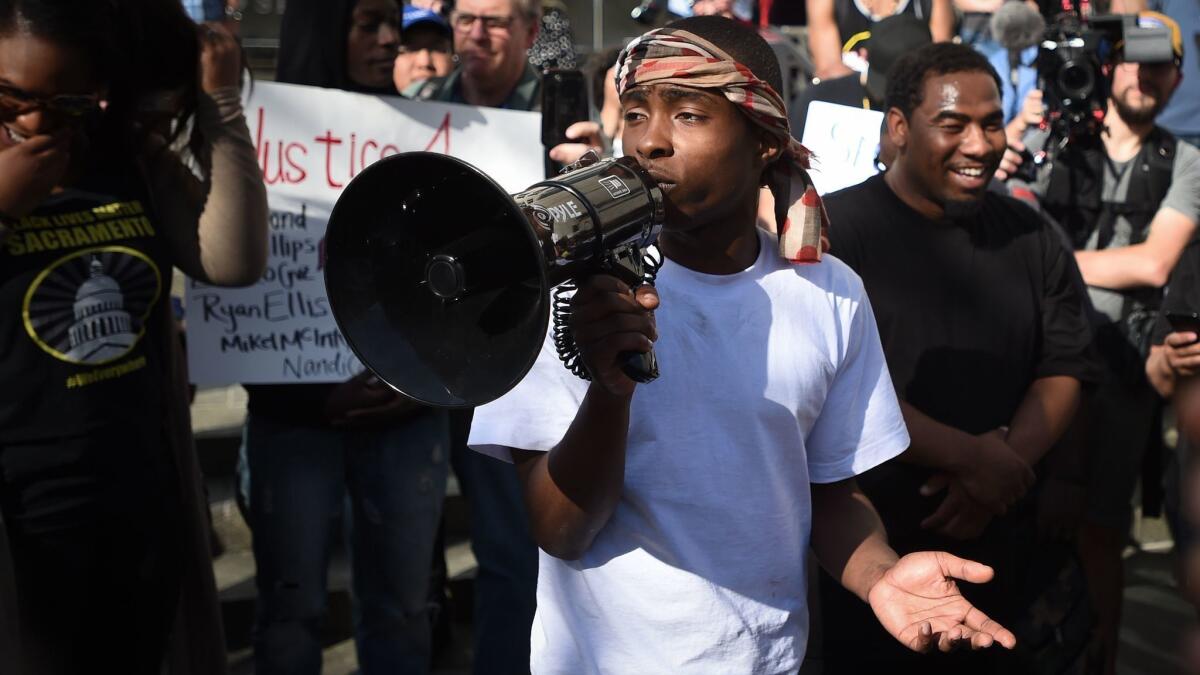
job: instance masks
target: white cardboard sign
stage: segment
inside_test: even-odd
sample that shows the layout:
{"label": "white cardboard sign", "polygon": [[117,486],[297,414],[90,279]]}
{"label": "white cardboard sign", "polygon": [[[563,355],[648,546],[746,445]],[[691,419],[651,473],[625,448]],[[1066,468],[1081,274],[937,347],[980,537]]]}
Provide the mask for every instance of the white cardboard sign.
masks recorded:
{"label": "white cardboard sign", "polygon": [[809,106],[801,142],[815,155],[811,177],[819,193],[824,194],[857,184],[877,173],[875,162],[884,114],[880,112],[814,100]]}
{"label": "white cardboard sign", "polygon": [[540,114],[356,94],[335,90],[265,82],[255,84],[245,110],[267,187],[269,207],[269,265],[260,282],[247,288],[217,288],[189,279],[186,286],[186,321],[190,377],[195,384],[210,386],[247,383],[341,382],[363,369],[334,323],[325,289],[322,265],[326,221],[344,185],[367,165],[389,155],[418,150],[441,152],[458,157],[480,168],[510,192],[519,192],[543,177]]}

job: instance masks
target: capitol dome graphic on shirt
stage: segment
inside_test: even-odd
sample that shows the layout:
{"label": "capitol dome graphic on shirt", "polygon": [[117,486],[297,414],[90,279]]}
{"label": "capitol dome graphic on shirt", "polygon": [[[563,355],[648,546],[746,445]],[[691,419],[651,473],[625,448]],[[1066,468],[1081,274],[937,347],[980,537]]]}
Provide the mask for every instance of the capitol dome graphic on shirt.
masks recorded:
{"label": "capitol dome graphic on shirt", "polygon": [[124,309],[124,298],[119,285],[113,278],[104,274],[102,262],[93,256],[90,266],[90,277],[79,286],[74,307],[75,324],[69,330],[70,350],[66,353],[70,359],[81,362],[104,361],[124,355],[136,342],[137,337],[130,314]]}
{"label": "capitol dome graphic on shirt", "polygon": [[116,246],[86,249],[57,260],[36,277],[26,296],[24,315],[27,332],[41,348],[57,358],[71,363],[93,365],[113,361],[127,355],[140,341],[144,333],[145,321],[161,291],[161,277],[155,263],[143,253],[129,248]]}

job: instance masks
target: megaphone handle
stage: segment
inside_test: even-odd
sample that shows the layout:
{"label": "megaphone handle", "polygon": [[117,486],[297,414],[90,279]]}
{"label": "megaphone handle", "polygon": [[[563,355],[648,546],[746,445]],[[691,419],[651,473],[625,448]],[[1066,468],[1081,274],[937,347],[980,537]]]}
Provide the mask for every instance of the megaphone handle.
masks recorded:
{"label": "megaphone handle", "polygon": [[618,356],[622,372],[637,383],[647,383],[657,378],[659,374],[656,357],[653,351],[645,352],[625,351]]}
{"label": "megaphone handle", "polygon": [[[635,289],[643,285],[653,285],[659,265],[652,257],[648,258],[646,253],[639,247],[630,247],[620,252],[611,252],[604,262],[604,271],[618,277]],[[646,383],[656,379],[659,375],[656,356],[652,350],[648,352],[623,352],[617,356],[622,372],[637,383]]]}

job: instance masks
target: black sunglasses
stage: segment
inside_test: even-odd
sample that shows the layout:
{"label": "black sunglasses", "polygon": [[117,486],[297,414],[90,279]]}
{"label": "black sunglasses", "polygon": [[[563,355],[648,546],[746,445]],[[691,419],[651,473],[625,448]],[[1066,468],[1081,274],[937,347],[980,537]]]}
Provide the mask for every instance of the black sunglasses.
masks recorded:
{"label": "black sunglasses", "polygon": [[97,94],[65,94],[46,97],[33,94],[17,88],[0,84],[0,110],[7,114],[22,115],[40,109],[70,117],[81,117],[100,108],[102,97]]}

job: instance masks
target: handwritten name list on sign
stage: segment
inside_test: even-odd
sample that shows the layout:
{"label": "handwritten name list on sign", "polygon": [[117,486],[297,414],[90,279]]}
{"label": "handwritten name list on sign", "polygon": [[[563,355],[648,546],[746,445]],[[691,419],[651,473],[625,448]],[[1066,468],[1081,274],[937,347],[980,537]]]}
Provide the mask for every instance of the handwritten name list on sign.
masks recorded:
{"label": "handwritten name list on sign", "polygon": [[[382,158],[406,151],[430,151],[447,153],[470,162],[496,179],[508,192],[517,192],[540,180],[543,172],[538,114],[362,95],[333,90],[272,83],[257,83],[245,110],[267,188],[269,205],[269,263],[260,282],[246,288],[219,288],[189,279],[186,288],[186,317],[189,367],[193,383],[210,387],[238,383],[288,383],[341,382],[363,368],[335,324],[324,284],[324,234],[329,215],[344,186],[365,167]],[[380,202],[379,209],[393,208],[392,204]]]}

